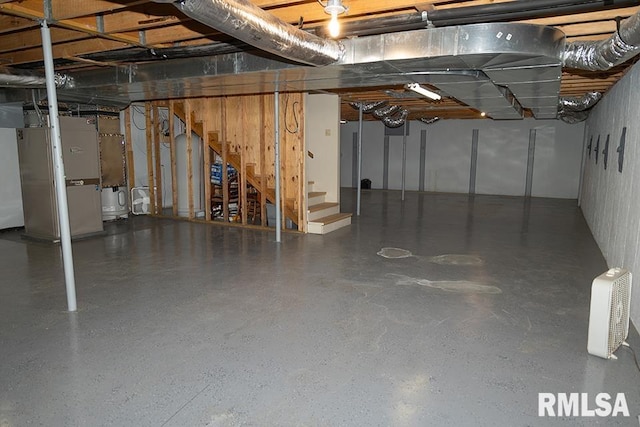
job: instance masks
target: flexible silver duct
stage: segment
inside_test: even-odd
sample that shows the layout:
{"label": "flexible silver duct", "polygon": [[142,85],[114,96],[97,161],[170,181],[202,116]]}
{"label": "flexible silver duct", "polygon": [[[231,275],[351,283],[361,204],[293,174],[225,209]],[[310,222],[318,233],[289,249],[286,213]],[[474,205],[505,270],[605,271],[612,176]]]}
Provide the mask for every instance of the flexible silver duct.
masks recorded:
{"label": "flexible silver duct", "polygon": [[558,118],[567,123],[573,124],[581,122],[587,119],[591,108],[602,98],[602,94],[599,92],[588,92],[582,97],[560,97],[558,107]]}
{"label": "flexible silver duct", "polygon": [[564,111],[583,111],[592,108],[602,97],[602,93],[598,92],[587,92],[584,96],[580,98],[576,97],[560,97],[559,102],[559,110]]}
{"label": "flexible silver duct", "polygon": [[360,105],[362,105],[363,113],[370,113],[379,108],[384,106],[388,104],[388,102],[386,101],[375,101],[377,102],[360,103],[356,102],[352,102],[351,101],[350,106],[355,109],[358,110],[360,109]]}
{"label": "flexible silver duct", "polygon": [[393,115],[399,111],[401,107],[397,105],[389,105],[382,107],[375,110],[372,113],[375,117],[379,119],[383,119],[386,117]]}
{"label": "flexible silver duct", "polygon": [[405,109],[399,108],[399,114],[385,117],[381,120],[385,126],[392,128],[396,128],[402,126],[405,122],[408,116],[409,112]]}
{"label": "flexible silver duct", "polygon": [[344,54],[344,46],[339,42],[329,39],[323,39],[286,23],[246,0],[167,0],[154,0],[159,3],[172,3],[186,15],[204,24],[260,49],[290,60],[310,65],[328,65],[336,62],[341,59]]}
{"label": "flexible silver duct", "polygon": [[614,66],[624,62],[637,54],[640,49],[640,12],[632,16],[621,22],[619,30],[606,40],[600,41],[581,41],[571,42],[566,45],[562,57],[564,67],[595,71],[607,70]]}
{"label": "flexible silver duct", "polygon": [[423,117],[424,118],[419,118],[419,121],[426,124],[430,124],[434,123],[440,119],[440,118],[436,116],[434,117],[429,118]]}
{"label": "flexible silver duct", "polygon": [[584,121],[588,118],[589,114],[589,110],[584,111],[574,111],[562,113],[559,113],[558,118],[566,123],[571,124],[575,124]]}
{"label": "flexible silver duct", "polygon": [[[46,85],[45,77],[37,75],[25,73],[21,74],[4,69],[0,69],[0,87],[23,88],[44,88]],[[71,80],[67,75],[57,73],[54,78],[56,87],[61,88],[66,86]]]}

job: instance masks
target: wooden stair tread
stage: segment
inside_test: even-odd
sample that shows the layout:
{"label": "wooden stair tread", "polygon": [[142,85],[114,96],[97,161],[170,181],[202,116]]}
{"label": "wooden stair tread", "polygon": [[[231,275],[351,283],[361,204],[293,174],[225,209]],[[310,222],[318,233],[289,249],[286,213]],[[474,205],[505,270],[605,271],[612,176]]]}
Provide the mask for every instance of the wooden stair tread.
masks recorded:
{"label": "wooden stair tread", "polygon": [[319,197],[327,194],[326,192],[320,191],[310,191],[312,192],[308,192],[308,198]]}
{"label": "wooden stair tread", "polygon": [[338,203],[326,202],[322,203],[320,203],[315,205],[309,206],[308,210],[310,211],[308,212],[315,212],[321,210],[335,207],[340,205]]}
{"label": "wooden stair tread", "polygon": [[352,213],[338,213],[336,214],[335,214],[309,221],[311,223],[319,223],[325,225],[333,223],[339,221],[343,219],[352,217]]}

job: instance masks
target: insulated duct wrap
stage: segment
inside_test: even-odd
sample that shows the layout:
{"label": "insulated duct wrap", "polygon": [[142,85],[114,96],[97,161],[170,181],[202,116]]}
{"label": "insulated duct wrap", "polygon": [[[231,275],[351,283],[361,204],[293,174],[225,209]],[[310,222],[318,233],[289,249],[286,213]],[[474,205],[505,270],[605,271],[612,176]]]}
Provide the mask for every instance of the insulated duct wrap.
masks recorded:
{"label": "insulated duct wrap", "polygon": [[[337,41],[321,38],[292,26],[270,14],[246,0],[182,0],[173,4],[186,15],[193,19],[244,42],[260,49],[290,60],[306,64],[319,66],[332,64],[341,59],[344,54],[344,46]],[[174,1],[155,0],[160,3],[166,3]]]}
{"label": "insulated duct wrap", "polygon": [[[22,73],[18,73],[4,69],[0,69],[0,87],[25,88],[44,88],[46,85],[46,77],[33,74]],[[57,88],[61,88],[66,87],[67,83],[71,83],[71,79],[66,75],[56,73],[54,77],[55,84]]]}
{"label": "insulated duct wrap", "polygon": [[424,118],[419,118],[419,121],[426,124],[430,124],[434,123],[440,119],[440,118],[436,116],[436,117],[427,118],[423,117]]}
{"label": "insulated duct wrap", "polygon": [[401,107],[397,105],[389,105],[377,109],[372,112],[372,113],[376,118],[381,119],[393,115],[399,111]]}
{"label": "insulated duct wrap", "polygon": [[385,101],[376,101],[378,102],[360,103],[354,102],[350,103],[351,107],[359,111],[361,104],[362,106],[363,113],[370,113],[379,108],[385,106],[389,102]]}
{"label": "insulated duct wrap", "polygon": [[409,114],[408,110],[398,107],[399,113],[398,115],[385,117],[381,120],[385,126],[392,128],[396,128],[402,126],[405,122]]}
{"label": "insulated duct wrap", "polygon": [[602,94],[599,92],[588,92],[582,98],[572,97],[560,97],[558,107],[558,118],[567,123],[572,124],[582,122],[588,118],[591,108],[602,98]]}
{"label": "insulated duct wrap", "polygon": [[614,66],[624,62],[637,54],[640,48],[640,12],[630,17],[622,22],[618,31],[606,40],[600,41],[580,41],[568,43],[565,47],[562,60],[564,67],[594,71],[608,70]]}
{"label": "insulated duct wrap", "polygon": [[584,96],[580,98],[576,97],[560,97],[559,102],[559,111],[583,111],[591,108],[602,98],[602,94],[599,92],[587,92]]}

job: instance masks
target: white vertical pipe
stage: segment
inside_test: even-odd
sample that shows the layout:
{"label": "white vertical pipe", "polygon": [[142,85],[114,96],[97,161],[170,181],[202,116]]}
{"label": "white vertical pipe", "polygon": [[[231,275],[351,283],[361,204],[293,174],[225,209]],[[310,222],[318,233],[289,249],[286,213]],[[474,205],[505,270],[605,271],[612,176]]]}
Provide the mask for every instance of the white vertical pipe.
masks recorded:
{"label": "white vertical pipe", "polygon": [[363,105],[361,102],[359,105],[359,122],[358,133],[357,156],[357,205],[356,212],[357,216],[360,216],[361,208],[361,189],[362,157],[362,145],[363,123]]}
{"label": "white vertical pipe", "polygon": [[401,200],[404,201],[405,199],[405,190],[406,168],[406,155],[407,133],[407,121],[403,125],[403,145],[402,168],[402,176],[401,187],[402,191],[401,196]]}
{"label": "white vertical pipe", "polygon": [[274,151],[275,149],[275,185],[276,225],[276,242],[281,242],[281,198],[280,194],[281,190],[280,173],[280,147],[279,102],[279,92],[277,89],[275,92],[274,118],[275,140]]}
{"label": "white vertical pipe", "polygon": [[50,30],[45,19],[41,25],[41,33],[43,49],[50,124],[50,134],[52,146],[52,156],[60,233],[66,289],[68,309],[71,313],[77,311],[75,282],[68,209],[64,168],[59,119],[57,96],[54,75],[53,57]]}

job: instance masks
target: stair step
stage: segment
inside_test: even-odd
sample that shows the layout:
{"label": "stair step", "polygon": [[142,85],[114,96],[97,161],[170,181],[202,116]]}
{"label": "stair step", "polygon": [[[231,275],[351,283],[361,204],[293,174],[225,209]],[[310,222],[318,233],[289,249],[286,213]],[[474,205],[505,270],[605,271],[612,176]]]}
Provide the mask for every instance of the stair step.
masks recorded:
{"label": "stair step", "polygon": [[310,191],[308,194],[308,198],[310,199],[316,197],[324,196],[328,193],[325,192],[317,191]]}
{"label": "stair step", "polygon": [[311,212],[315,212],[335,207],[337,207],[340,205],[337,203],[328,202],[325,202],[310,206],[309,205],[308,211]]}
{"label": "stair step", "polygon": [[340,212],[340,207],[338,203],[323,202],[318,204],[309,206],[308,209],[307,221],[314,221],[319,218],[326,217]]}
{"label": "stair step", "polygon": [[325,234],[343,227],[345,227],[351,224],[352,213],[338,213],[331,215],[325,217],[319,218],[313,221],[309,221],[307,229],[309,233],[314,234]]}
{"label": "stair step", "polygon": [[316,205],[322,203],[326,202],[325,201],[326,192],[316,192],[310,191],[309,193],[308,191],[307,204],[309,206]]}
{"label": "stair step", "polygon": [[345,218],[350,218],[352,217],[352,213],[336,213],[338,214],[334,214],[320,218],[317,219],[309,222],[317,223],[320,224],[325,225],[333,223]]}

